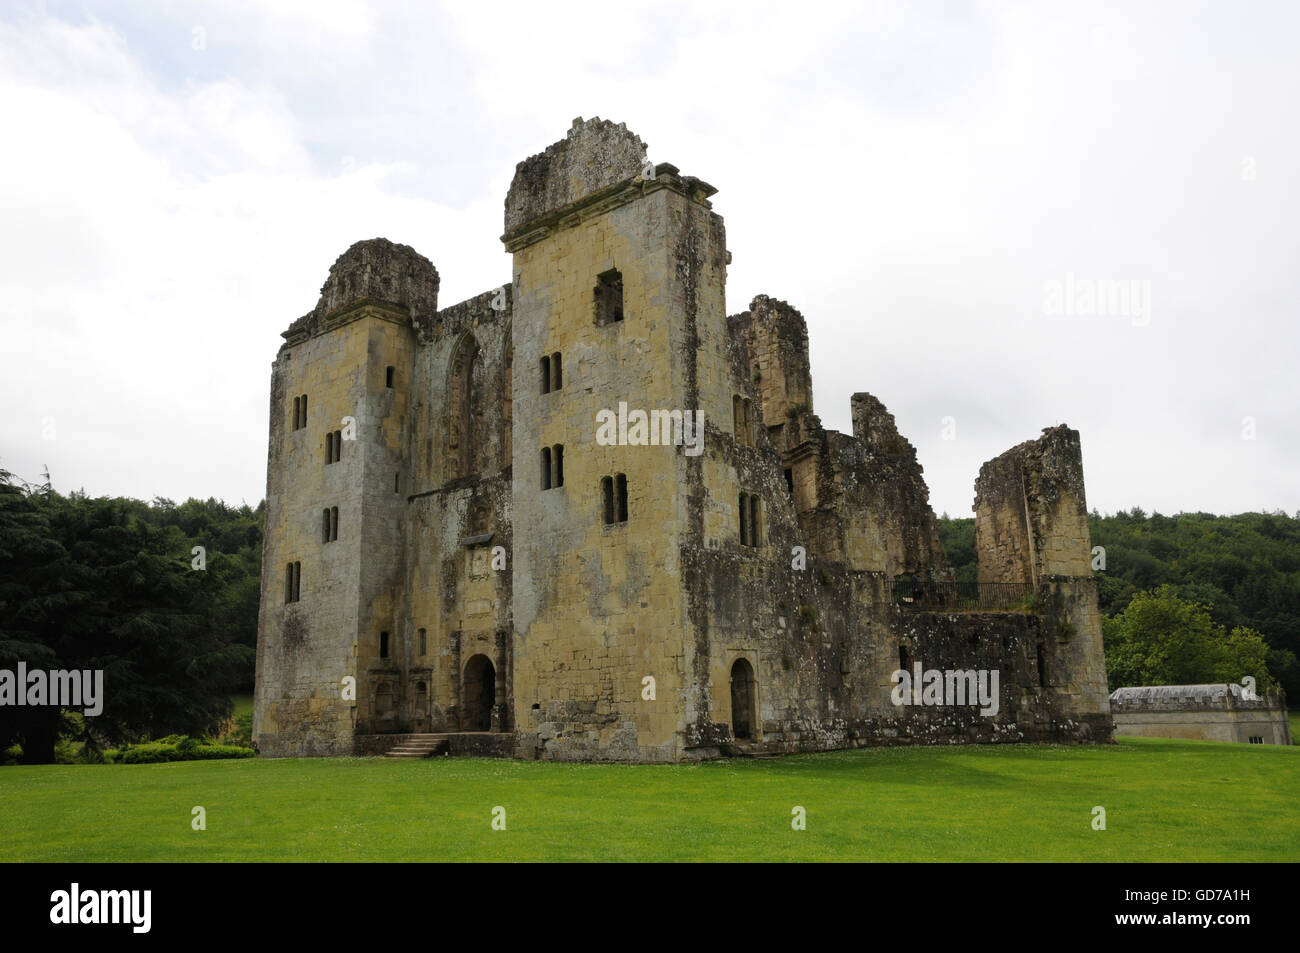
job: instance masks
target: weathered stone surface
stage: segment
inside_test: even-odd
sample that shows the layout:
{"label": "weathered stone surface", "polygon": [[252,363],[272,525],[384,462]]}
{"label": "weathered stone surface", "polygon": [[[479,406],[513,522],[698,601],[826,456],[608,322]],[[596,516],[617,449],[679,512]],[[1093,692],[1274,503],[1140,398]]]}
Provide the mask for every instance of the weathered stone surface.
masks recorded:
{"label": "weathered stone surface", "polygon": [[590,120],[575,119],[566,138],[548,147],[542,152],[518,163],[505,203],[505,231],[507,236],[521,225],[574,204],[616,183],[641,175],[646,161],[646,145],[622,123],[617,124],[594,117]]}
{"label": "weathered stone surface", "polygon": [[316,332],[329,317],[352,305],[369,300],[406,310],[413,319],[427,322],[436,314],[439,278],[436,268],[425,258],[409,246],[397,244],[381,237],[356,243],[340,256],[331,268],[315,309],[291,324],[283,336],[295,344]]}
{"label": "weathered stone surface", "polygon": [[[807,325],[795,307],[762,294],[732,317],[725,314],[726,229],[708,201],[714,188],[663,163],[645,175],[645,146],[622,126],[593,119],[519,166],[507,200],[505,244],[514,261],[509,283],[437,311],[437,270],[411,249],[380,240],[356,244],[335,263],[316,310],[292,326],[273,368],[265,550],[254,734],[263,753],[285,755],[380,753],[406,733],[449,733],[462,751],[565,760],[673,762],[749,750],[789,752],[876,744],[1107,740],[1111,731],[1076,434],[1061,427],[986,464],[979,483],[981,578],[1033,585],[1038,605],[1028,612],[924,612],[894,604],[889,586],[900,573],[939,582],[950,579],[917,453],[875,396],[852,395],[853,435],[826,430],[813,412]],[[892,703],[893,673],[916,661],[926,668],[997,670],[1000,680],[998,713],[983,716],[969,706],[909,707]],[[620,408],[702,413],[703,447],[596,440],[597,414]],[[325,463],[325,438],[352,418],[357,430],[338,463]],[[282,573],[287,562],[302,562],[301,601],[285,603]],[[322,543],[320,512],[339,507],[339,539]],[[293,398],[308,396],[307,426],[292,427]],[[611,494],[625,485],[623,520]]]}

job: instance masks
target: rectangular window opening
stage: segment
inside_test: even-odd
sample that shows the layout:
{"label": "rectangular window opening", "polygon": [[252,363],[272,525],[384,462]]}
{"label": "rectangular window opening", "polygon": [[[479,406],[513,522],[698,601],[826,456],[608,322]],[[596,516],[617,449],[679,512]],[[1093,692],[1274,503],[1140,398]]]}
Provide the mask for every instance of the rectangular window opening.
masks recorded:
{"label": "rectangular window opening", "polygon": [[614,268],[597,276],[597,284],[594,290],[596,321],[597,325],[606,325],[623,321],[623,283],[621,273]]}

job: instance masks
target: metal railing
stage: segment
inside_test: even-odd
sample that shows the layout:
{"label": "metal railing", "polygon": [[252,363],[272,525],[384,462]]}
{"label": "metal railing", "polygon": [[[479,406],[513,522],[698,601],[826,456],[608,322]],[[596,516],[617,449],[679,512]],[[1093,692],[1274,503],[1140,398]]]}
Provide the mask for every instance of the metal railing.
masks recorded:
{"label": "metal railing", "polygon": [[887,584],[887,594],[892,602],[904,609],[920,611],[1035,611],[1038,607],[1037,591],[1031,583],[992,583],[916,580],[902,578]]}

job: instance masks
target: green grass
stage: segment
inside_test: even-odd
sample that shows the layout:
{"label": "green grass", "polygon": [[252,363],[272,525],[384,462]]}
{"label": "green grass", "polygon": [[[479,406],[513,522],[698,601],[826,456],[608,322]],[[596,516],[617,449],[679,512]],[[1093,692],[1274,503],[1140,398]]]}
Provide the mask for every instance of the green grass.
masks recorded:
{"label": "green grass", "polygon": [[237,717],[242,714],[247,714],[251,715],[253,711],[253,696],[250,694],[231,695],[231,699],[233,706],[232,717]]}
{"label": "green grass", "polygon": [[[991,746],[870,749],[763,760],[732,760],[681,766],[597,765],[445,758],[256,760],[137,765],[7,767],[0,770],[0,861],[769,860],[1292,861],[1300,860],[1300,816],[1293,797],[1300,784],[1300,748],[1127,738],[1109,747]],[[191,807],[206,807],[207,831],[191,831]],[[806,808],[807,830],[791,830],[791,808]],[[1092,808],[1106,808],[1107,831],[1091,830]],[[490,829],[493,807],[506,808],[507,830]]]}

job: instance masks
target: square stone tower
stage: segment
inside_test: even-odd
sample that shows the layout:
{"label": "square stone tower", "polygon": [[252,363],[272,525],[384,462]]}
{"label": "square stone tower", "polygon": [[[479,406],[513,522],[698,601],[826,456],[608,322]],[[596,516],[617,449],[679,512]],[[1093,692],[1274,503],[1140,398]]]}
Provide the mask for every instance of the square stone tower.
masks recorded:
{"label": "square stone tower", "polygon": [[[504,243],[513,256],[514,563],[513,567],[514,687],[520,733],[562,756],[674,760],[697,703],[696,647],[687,610],[681,550],[704,532],[699,511],[687,502],[703,495],[703,458],[685,443],[693,427],[713,427],[730,416],[731,396],[725,382],[725,238],[722,223],[707,201],[715,189],[667,164],[651,165],[644,144],[620,123],[576,120],[567,138],[520,164],[506,200]],[[598,422],[612,419],[616,441],[598,440]]]}

